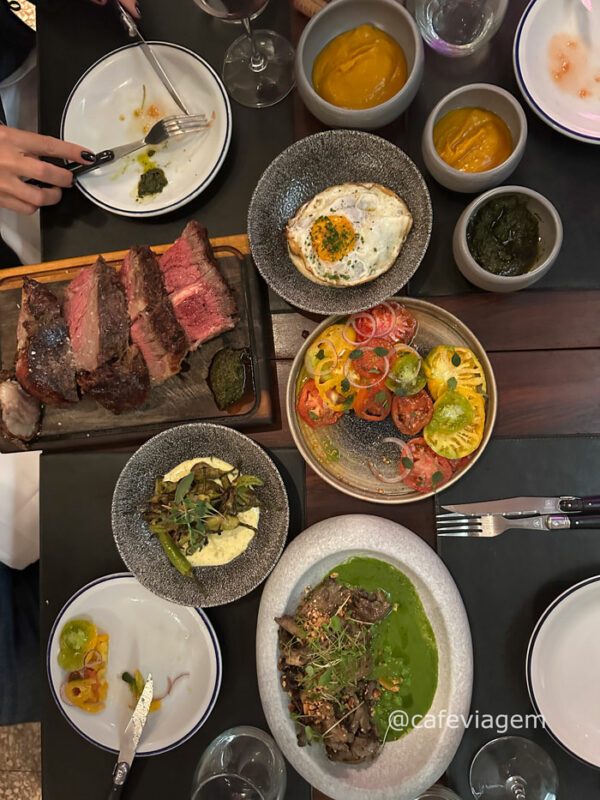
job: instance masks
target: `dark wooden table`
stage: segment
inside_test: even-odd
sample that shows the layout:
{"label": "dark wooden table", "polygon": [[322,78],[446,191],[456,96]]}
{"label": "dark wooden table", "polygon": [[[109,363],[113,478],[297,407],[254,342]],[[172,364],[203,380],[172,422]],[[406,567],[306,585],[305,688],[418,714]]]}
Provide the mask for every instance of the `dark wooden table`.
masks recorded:
{"label": "dark wooden table", "polygon": [[[559,207],[565,227],[565,243],[558,263],[535,289],[507,296],[474,292],[458,272],[452,260],[450,243],[453,225],[470,197],[447,192],[428,178],[434,209],[434,232],[428,254],[408,288],[409,293],[429,297],[461,318],[477,335],[490,356],[498,383],[499,405],[495,436],[600,433],[600,274],[597,269],[600,244],[600,196],[597,190],[600,167],[597,150],[559,136],[528,112],[529,140],[525,158],[510,182],[527,184],[547,195]],[[43,211],[43,256],[52,259],[126,247],[137,240],[154,245],[174,239],[189,218],[195,217],[206,223],[213,236],[243,232],[248,199],[262,169],[293,139],[321,128],[304,109],[294,94],[278,106],[257,112],[234,105],[234,139],[231,153],[220,176],[203,196],[173,215],[144,222],[107,215],[74,191],[58,208]],[[116,23],[101,23],[103,9],[83,3],[54,0],[39,7],[40,57],[42,70],[41,125],[44,132],[57,134],[60,115],[69,90],[84,69],[109,50],[126,42]],[[518,95],[511,67],[511,42],[525,0],[515,0],[489,52],[455,63],[427,50],[424,86],[407,114],[380,133],[403,147],[421,168],[419,138],[425,117],[438,98],[457,85],[480,80],[499,83]],[[160,0],[141,0],[147,38],[161,38],[192,47],[219,68],[224,50],[239,30],[207,19],[189,0],[169,0],[170,13],[166,16]],[[318,320],[297,312],[272,296],[273,351],[272,368],[279,404],[275,426],[251,433],[257,441],[270,447],[293,444],[284,410],[285,389],[293,357]],[[374,506],[339,494],[307,468],[307,524],[341,513],[375,513],[403,523],[434,546],[433,504],[428,500],[401,507]],[[259,24],[285,32],[288,22],[287,0],[273,0]],[[291,12],[291,37],[296,40],[305,20]],[[73,46],[62,46],[72,36]]]}

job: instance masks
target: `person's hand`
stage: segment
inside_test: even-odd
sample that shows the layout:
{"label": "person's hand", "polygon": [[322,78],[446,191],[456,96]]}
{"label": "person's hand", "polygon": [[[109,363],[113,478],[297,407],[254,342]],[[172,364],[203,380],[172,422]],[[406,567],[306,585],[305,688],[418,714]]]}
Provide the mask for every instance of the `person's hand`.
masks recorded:
{"label": "person's hand", "polygon": [[[134,17],[140,19],[139,3],[134,0],[120,0],[120,4]],[[93,0],[91,1],[99,5],[106,5],[107,0]]]}
{"label": "person's hand", "polygon": [[[41,206],[51,205],[60,201],[63,188],[71,187],[73,180],[71,171],[40,160],[38,156],[46,156],[74,161],[83,164],[89,164],[95,160],[94,154],[75,144],[51,137],[23,131],[0,125],[0,207],[31,215]],[[24,183],[29,179],[33,179],[49,185],[49,189]]]}

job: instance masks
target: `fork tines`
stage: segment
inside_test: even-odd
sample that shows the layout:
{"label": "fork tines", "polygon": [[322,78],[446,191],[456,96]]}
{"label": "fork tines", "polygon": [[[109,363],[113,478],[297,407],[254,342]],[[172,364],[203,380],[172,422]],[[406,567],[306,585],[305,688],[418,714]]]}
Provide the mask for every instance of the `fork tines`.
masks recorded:
{"label": "fork tines", "polygon": [[205,114],[197,114],[193,115],[174,115],[163,118],[162,122],[167,129],[184,128],[190,128],[199,126],[203,126],[207,124],[207,118]]}
{"label": "fork tines", "polygon": [[466,516],[459,513],[441,513],[436,515],[436,526],[438,536],[477,536],[483,534],[482,520],[480,516]]}

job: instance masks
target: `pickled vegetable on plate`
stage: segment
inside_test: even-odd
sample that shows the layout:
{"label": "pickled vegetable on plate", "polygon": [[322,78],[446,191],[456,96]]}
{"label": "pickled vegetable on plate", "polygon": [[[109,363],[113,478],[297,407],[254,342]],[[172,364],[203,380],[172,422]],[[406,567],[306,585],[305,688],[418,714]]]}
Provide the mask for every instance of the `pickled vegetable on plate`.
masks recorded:
{"label": "pickled vegetable on plate", "polygon": [[[424,438],[428,445],[439,455],[449,459],[460,459],[473,453],[479,446],[483,437],[485,418],[484,399],[479,392],[468,387],[458,386],[449,399],[444,401],[445,394],[435,403],[432,420],[424,429]],[[448,428],[448,420],[452,419],[454,425],[460,417],[466,424],[456,430],[449,430],[443,428],[445,423]],[[459,394],[470,405],[472,414],[464,414],[464,403],[459,405],[456,401],[455,394]],[[443,402],[446,402],[445,410],[438,416],[438,424],[434,423],[436,416],[436,407],[444,409]],[[452,407],[453,411],[449,414],[445,412]]]}
{"label": "pickled vegetable on plate", "polygon": [[462,386],[475,390],[484,395],[487,389],[485,373],[481,364],[473,352],[467,348],[441,345],[432,349],[424,360],[424,368],[427,379],[427,387],[435,401],[440,395],[448,389],[452,389]]}
{"label": "pickled vegetable on plate", "polygon": [[60,650],[58,658],[59,665],[69,671],[67,679],[62,683],[60,691],[61,697],[66,704],[75,706],[86,712],[95,713],[103,710],[109,685],[106,680],[109,640],[108,634],[98,634],[96,626],[88,620],[71,620],[64,625],[60,638]]}
{"label": "pickled vegetable on plate", "polygon": [[60,633],[58,662],[62,669],[71,671],[81,669],[84,664],[84,659],[86,652],[94,647],[97,639],[97,628],[92,622],[82,619],[69,620],[65,625]]}

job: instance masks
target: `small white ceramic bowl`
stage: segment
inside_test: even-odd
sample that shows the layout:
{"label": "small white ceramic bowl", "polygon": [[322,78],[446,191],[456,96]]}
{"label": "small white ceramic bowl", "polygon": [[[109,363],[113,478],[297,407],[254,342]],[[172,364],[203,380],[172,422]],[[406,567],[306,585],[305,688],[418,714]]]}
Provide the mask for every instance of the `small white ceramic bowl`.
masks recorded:
{"label": "small white ceramic bowl", "polygon": [[[518,165],[524,152],[527,136],[527,121],[521,105],[509,92],[492,84],[479,83],[460,87],[446,95],[433,109],[426,122],[422,136],[422,155],[427,168],[433,177],[445,187],[458,192],[475,193],[496,186],[507,179]],[[465,107],[478,107],[492,112],[500,116],[509,128],[513,141],[513,150],[509,157],[500,165],[484,172],[472,173],[462,171],[448,165],[438,154],[433,141],[433,130],[436,123],[448,112]]]}
{"label": "small white ceramic bowl", "polygon": [[[296,52],[296,80],[299,93],[306,106],[317,118],[330,127],[341,127],[370,130],[382,127],[397,118],[407,108],[414,98],[422,80],[424,55],[422,40],[413,18],[397,0],[333,0],[325,8],[312,18],[303,31]],[[313,86],[312,77],[314,61],[323,48],[336,36],[364,24],[370,24],[384,31],[399,43],[406,57],[408,77],[403,88],[387,101],[371,108],[363,109],[347,109],[331,104],[318,95]]]}
{"label": "small white ceramic bowl", "polygon": [[[495,292],[509,292],[522,289],[534,283],[546,274],[556,259],[562,245],[563,231],[561,219],[554,205],[542,195],[528,188],[520,186],[501,186],[484,193],[468,205],[459,218],[454,230],[453,239],[453,255],[459,270],[468,281],[482,289]],[[467,241],[467,227],[470,219],[489,198],[506,194],[518,194],[527,197],[527,207],[539,220],[540,247],[537,261],[533,268],[521,275],[513,276],[496,275],[481,267],[472,256]]]}

